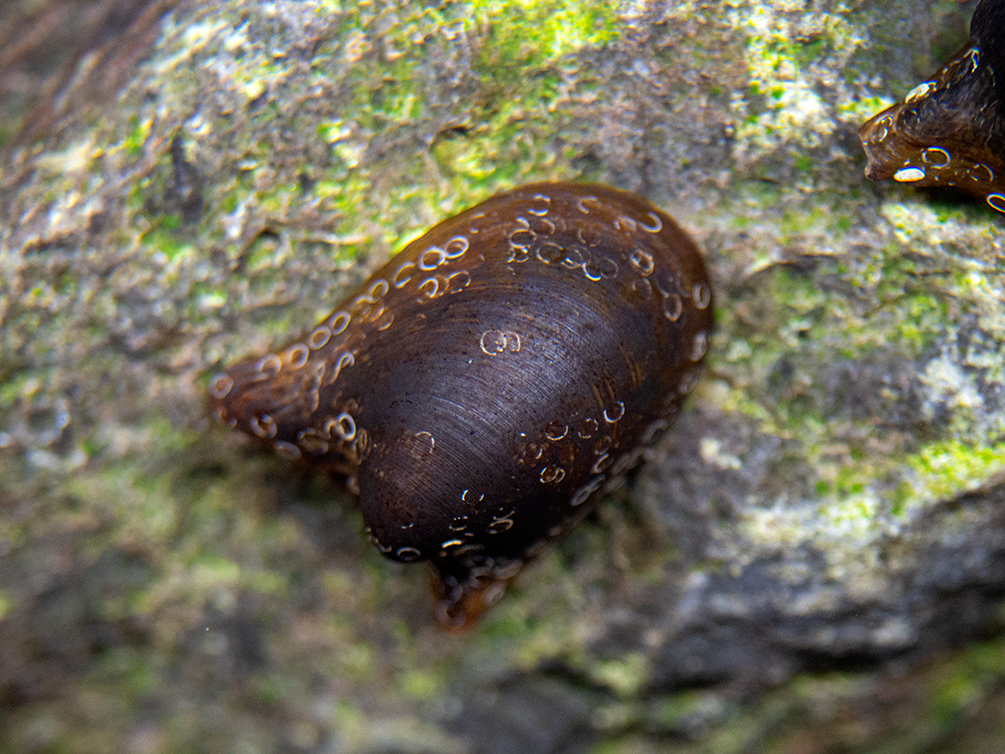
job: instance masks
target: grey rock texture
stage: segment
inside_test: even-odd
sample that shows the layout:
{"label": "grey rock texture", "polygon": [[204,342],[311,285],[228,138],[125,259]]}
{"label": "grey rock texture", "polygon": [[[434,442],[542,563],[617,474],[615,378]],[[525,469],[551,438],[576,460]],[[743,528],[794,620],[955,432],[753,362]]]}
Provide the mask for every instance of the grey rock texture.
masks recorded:
{"label": "grey rock texture", "polygon": [[[158,39],[111,98],[78,99],[40,141],[7,145],[0,174],[0,752],[502,752],[993,751],[1005,734],[1005,512],[1005,227],[999,213],[964,197],[864,181],[857,124],[908,91],[964,42],[973,2],[629,2],[609,8],[568,2],[456,3],[180,2],[157,22]],[[528,569],[480,627],[460,639],[440,634],[430,616],[425,572],[384,561],[366,542],[350,495],[334,483],[262,451],[205,416],[205,384],[220,365],[312,325],[394,251],[443,217],[517,183],[548,178],[599,180],[642,193],[677,217],[704,247],[716,283],[718,325],[707,374],[681,418],[626,487]]]}

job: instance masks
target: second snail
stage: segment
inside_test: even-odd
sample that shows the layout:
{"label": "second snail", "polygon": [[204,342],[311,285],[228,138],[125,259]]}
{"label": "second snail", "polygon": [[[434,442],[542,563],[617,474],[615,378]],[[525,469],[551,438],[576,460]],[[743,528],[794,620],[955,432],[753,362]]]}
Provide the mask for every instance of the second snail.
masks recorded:
{"label": "second snail", "polygon": [[410,244],[345,299],[316,327],[269,353],[245,358],[210,380],[211,407],[222,421],[267,443],[286,456],[344,478],[358,494],[367,536],[384,555],[401,562],[428,561],[433,566],[436,616],[447,629],[470,628],[528,560],[585,516],[667,429],[699,377],[713,327],[713,295],[707,270],[698,247],[669,216],[639,196],[597,184],[539,183],[504,192],[441,223]]}
{"label": "second snail", "polygon": [[890,180],[920,186],[952,187],[984,199],[990,207],[1005,213],[1005,0],[980,0],[972,16],[970,43],[934,75],[908,92],[903,101],[888,108],[869,119],[860,129],[860,138],[867,157],[866,176],[873,180]]}

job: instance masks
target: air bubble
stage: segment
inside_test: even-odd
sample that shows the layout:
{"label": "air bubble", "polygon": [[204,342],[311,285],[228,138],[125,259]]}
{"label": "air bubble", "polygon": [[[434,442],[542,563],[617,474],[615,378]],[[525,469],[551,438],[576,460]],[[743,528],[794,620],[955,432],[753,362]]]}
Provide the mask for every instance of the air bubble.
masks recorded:
{"label": "air bubble", "polygon": [[564,250],[559,246],[553,243],[544,243],[536,250],[536,255],[539,260],[546,264],[553,264],[561,262],[565,256]]}
{"label": "air bubble", "polygon": [[622,475],[630,469],[637,465],[644,452],[644,448],[637,448],[620,456],[610,470],[611,476],[615,478]]}
{"label": "air bubble", "polygon": [[987,196],[986,200],[989,206],[1001,212],[1005,213],[1005,195],[998,193],[992,193]]}
{"label": "air bubble", "polygon": [[273,446],[276,451],[285,458],[289,460],[297,460],[301,458],[301,451],[297,446],[289,442],[280,440],[275,442]]}
{"label": "air bubble", "polygon": [[353,446],[358,459],[361,463],[365,459],[368,454],[370,448],[368,435],[365,429],[358,429],[356,439]]}
{"label": "air bubble", "polygon": [[413,547],[409,547],[402,547],[395,551],[395,557],[404,562],[411,562],[421,558],[421,551]]}
{"label": "air bubble", "polygon": [[549,440],[557,442],[567,436],[569,429],[568,425],[561,422],[556,421],[549,423],[545,429],[545,435]]}
{"label": "air bubble", "polygon": [[616,277],[619,269],[617,263],[607,257],[599,257],[598,259],[585,262],[582,266],[584,273],[588,279],[595,281],[599,280],[603,277],[611,278]]}
{"label": "air bubble", "polygon": [[649,300],[652,296],[652,288],[651,284],[647,278],[640,278],[633,281],[632,286],[632,290],[643,300]]}
{"label": "air bubble", "polygon": [[931,90],[935,89],[936,81],[927,81],[919,84],[909,91],[904,100],[904,104],[908,104],[927,95]]}
{"label": "air bubble", "polygon": [[624,230],[627,232],[631,233],[636,231],[638,223],[635,219],[625,215],[620,215],[615,220],[613,224],[616,230]]}
{"label": "air bubble", "polygon": [[899,182],[914,182],[922,180],[926,177],[925,171],[916,167],[906,167],[897,171],[892,178]]}
{"label": "air bubble", "polygon": [[413,437],[417,442],[417,444],[421,444],[421,451],[431,454],[435,448],[435,439],[431,433],[427,431],[421,431],[414,434]]}
{"label": "air bubble", "polygon": [[234,382],[230,375],[225,372],[221,372],[214,376],[210,382],[209,393],[214,399],[223,399],[229,393],[233,386]]}
{"label": "air bubble", "polygon": [[410,261],[402,264],[395,273],[392,278],[392,282],[395,288],[399,289],[407,285],[411,278],[410,274],[402,279],[402,274],[415,268],[415,263]]}
{"label": "air bubble", "polygon": [[302,367],[306,364],[309,357],[309,350],[307,346],[303,344],[296,344],[288,350],[286,355],[291,369],[298,369]]}
{"label": "air bubble", "polygon": [[516,246],[511,243],[510,254],[506,261],[507,264],[514,263],[521,264],[529,260],[529,248],[521,246]]}
{"label": "air bubble", "polygon": [[536,216],[542,217],[548,214],[551,200],[549,196],[541,194],[536,194],[532,199],[536,206],[532,208],[528,208],[528,212]]}
{"label": "air bubble", "polygon": [[605,480],[605,475],[600,475],[593,479],[587,484],[578,489],[570,501],[570,507],[578,507],[587,501],[593,493],[598,490]]}
{"label": "air bubble", "polygon": [[351,321],[351,317],[347,312],[341,311],[333,316],[330,326],[333,335],[338,335],[344,332],[350,323]]}
{"label": "air bubble", "polygon": [[468,287],[471,282],[471,277],[468,272],[462,270],[451,275],[447,278],[446,287],[449,292],[456,292]]}
{"label": "air bubble", "polygon": [[437,297],[439,289],[439,280],[435,277],[429,277],[420,284],[417,291],[420,295],[419,301],[421,301],[423,297],[427,299],[432,299]]}
{"label": "air bubble", "polygon": [[935,146],[927,148],[922,152],[922,160],[926,163],[936,168],[945,167],[949,165],[952,159],[950,153],[943,148]]}
{"label": "air bubble", "polygon": [[519,228],[509,234],[508,240],[511,247],[526,249],[533,243],[534,235],[528,228]]}
{"label": "air bubble", "polygon": [[320,325],[312,331],[308,337],[308,346],[314,350],[321,348],[327,344],[331,336],[332,332],[328,326],[324,325]]}
{"label": "air bubble", "polygon": [[598,422],[592,418],[585,418],[580,424],[578,434],[581,439],[590,439],[596,434],[599,428]]}
{"label": "air bubble", "polygon": [[683,302],[678,294],[673,294],[663,299],[663,311],[666,318],[672,322],[676,322],[680,317],[683,312]]}
{"label": "air bubble", "polygon": [[[256,365],[255,370],[261,373],[266,379],[271,376],[273,377],[280,372],[282,364],[281,360],[276,354],[269,354],[258,361]],[[268,372],[272,373],[270,376]]]}
{"label": "air bubble", "polygon": [[561,261],[561,265],[567,269],[572,270],[576,269],[582,265],[584,261],[583,253],[579,249],[571,248],[566,248],[564,251],[564,257]]}
{"label": "air bubble", "polygon": [[543,467],[540,473],[540,480],[542,484],[551,484],[560,482],[565,476],[565,470],[560,467],[553,465],[549,465],[544,467]]}
{"label": "air bubble", "polygon": [[529,225],[530,230],[538,236],[550,236],[555,233],[556,226],[552,221],[545,218],[535,218]]}
{"label": "air bubble", "polygon": [[656,441],[668,427],[668,422],[661,418],[659,418],[650,423],[643,432],[640,442],[643,445],[648,445]]}
{"label": "air bubble", "polygon": [[623,417],[625,412],[625,404],[621,401],[616,401],[610,412],[605,408],[603,412],[603,417],[606,422],[611,424],[615,423]]}
{"label": "air bubble", "polygon": [[657,233],[662,229],[663,225],[662,221],[659,216],[651,212],[647,213],[647,218],[651,218],[648,223],[640,222],[639,225],[644,230],[651,233]]}
{"label": "air bubble", "polygon": [[230,429],[234,429],[237,423],[236,419],[227,415],[226,410],[222,407],[218,407],[214,412],[214,416],[219,420],[226,423]]}
{"label": "air bubble", "polygon": [[302,449],[313,455],[323,455],[328,451],[329,445],[326,436],[316,429],[310,428],[301,431],[298,435],[297,441]]}
{"label": "air bubble", "polygon": [[613,278],[617,276],[619,270],[619,266],[613,259],[606,257],[600,257],[597,262],[597,266],[600,271],[602,276],[609,278]]}
{"label": "air bubble", "polygon": [[968,73],[972,73],[977,70],[979,63],[979,57],[980,51],[976,48],[972,48],[960,59],[969,59],[970,69]]}
{"label": "air bubble", "polygon": [[673,274],[664,271],[657,275],[654,279],[655,286],[665,298],[670,296],[682,290]]}
{"label": "air bubble", "polygon": [[342,352],[337,360],[333,374],[328,383],[329,385],[335,382],[343,368],[354,365],[354,358],[351,352]]}
{"label": "air bubble", "polygon": [[529,443],[520,447],[520,456],[521,460],[537,461],[542,457],[545,445],[534,443]]}
{"label": "air bubble", "polygon": [[447,258],[452,260],[463,256],[469,248],[469,240],[464,236],[455,236],[446,242],[445,249]]}
{"label": "air bubble", "polygon": [[577,240],[584,246],[590,248],[598,246],[603,241],[603,236],[590,224],[586,224],[585,227],[581,227],[577,228]]}
{"label": "air bubble", "polygon": [[701,311],[708,307],[711,301],[711,289],[709,285],[703,282],[697,282],[692,289],[692,297],[696,307]]}
{"label": "air bubble", "polygon": [[632,266],[636,268],[643,276],[647,276],[654,270],[654,260],[652,254],[642,249],[634,248],[631,253],[630,259]]}
{"label": "air bubble", "polygon": [[366,296],[361,295],[355,299],[350,307],[350,312],[357,317],[358,320],[363,321],[367,319],[373,310],[373,305]]}
{"label": "air bubble", "polygon": [[514,524],[512,517],[516,513],[515,509],[507,513],[500,516],[494,516],[492,520],[487,527],[488,533],[493,534],[501,533],[510,529]]}
{"label": "air bubble", "polygon": [[383,315],[387,310],[385,304],[377,303],[371,307],[371,311],[368,314],[367,321],[371,323],[376,323]]}
{"label": "air bubble", "polygon": [[513,332],[507,331],[490,330],[483,333],[480,339],[479,345],[483,353],[490,356],[494,356],[505,352],[518,353],[521,349],[521,343],[519,335]]}
{"label": "air bubble", "polygon": [[354,419],[348,412],[342,412],[334,419],[330,419],[325,425],[325,429],[330,435],[333,431],[341,439],[345,441],[352,441],[356,435],[356,424]]}
{"label": "air bubble", "polygon": [[446,261],[447,255],[445,250],[436,246],[432,246],[423,251],[419,259],[419,269],[425,271],[429,271],[435,269]]}
{"label": "air bubble", "polygon": [[702,331],[697,333],[694,338],[692,351],[691,360],[696,362],[701,360],[707,351],[708,343],[708,336],[706,332]]}
{"label": "air bubble", "polygon": [[685,374],[681,380],[678,388],[678,392],[683,395],[690,393],[696,385],[701,375],[701,368],[695,368]]}
{"label": "air bubble", "polygon": [[890,122],[889,118],[884,118],[881,120],[874,124],[880,128],[869,138],[869,142],[873,144],[878,144],[885,140],[889,134],[889,128]]}
{"label": "air bubble", "polygon": [[262,416],[249,418],[248,424],[253,434],[261,438],[271,438],[275,436],[277,432],[277,427],[271,416],[267,414],[263,414]]}
{"label": "air bubble", "polygon": [[592,467],[591,473],[602,473],[610,466],[612,459],[609,453],[605,453],[597,458]]}
{"label": "air bubble", "polygon": [[[983,163],[978,163],[967,170],[967,176],[972,180],[976,182],[986,182],[990,183],[994,180],[995,174],[991,167]],[[982,168],[987,177],[983,177],[977,173],[979,172]]]}

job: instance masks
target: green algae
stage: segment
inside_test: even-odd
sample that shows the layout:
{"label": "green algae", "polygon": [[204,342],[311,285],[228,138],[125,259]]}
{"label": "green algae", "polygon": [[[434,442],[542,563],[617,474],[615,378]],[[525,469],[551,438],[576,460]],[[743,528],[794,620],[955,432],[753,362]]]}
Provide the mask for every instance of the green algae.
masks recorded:
{"label": "green algae", "polygon": [[[39,166],[46,183],[36,191],[51,223],[22,249],[0,247],[7,274],[0,282],[4,348],[26,362],[0,386],[1,415],[53,422],[52,399],[85,385],[87,397],[70,408],[71,435],[48,444],[21,433],[9,448],[37,445],[34,464],[71,459],[43,473],[27,462],[8,475],[17,494],[44,501],[27,521],[2,527],[5,547],[45,549],[43,533],[59,527],[84,544],[78,565],[94,564],[103,552],[134,553],[145,564],[126,590],[97,600],[99,615],[111,625],[139,624],[136,643],[111,649],[67,682],[84,697],[64,700],[14,727],[46,729],[52,751],[112,750],[133,734],[127,723],[147,704],[170,705],[150,751],[230,750],[226,732],[206,729],[213,714],[248,725],[236,742],[251,750],[295,717],[295,740],[318,743],[327,730],[350,751],[425,740],[437,752],[466,746],[424,722],[460,678],[508,678],[561,664],[610,697],[593,703],[603,751],[658,750],[683,731],[711,732],[703,751],[745,750],[803,711],[797,698],[852,698],[856,681],[828,676],[829,691],[781,698],[742,711],[714,691],[660,694],[647,687],[655,657],[635,648],[599,660],[590,645],[605,622],[603,596],[620,592],[607,561],[609,534],[590,524],[529,569],[466,644],[446,645],[428,635],[425,575],[386,564],[361,540],[358,516],[330,502],[338,493],[238,444],[201,420],[202,390],[214,366],[308,326],[373,265],[443,217],[517,182],[543,178],[635,175],[602,148],[632,137],[640,121],[620,117],[649,79],[634,72],[657,62],[670,116],[679,96],[706,100],[729,128],[736,148],[721,158],[729,173],[682,220],[702,238],[729,227],[711,257],[719,278],[719,328],[713,358],[719,384],[699,389],[694,405],[751,421],[764,436],[789,442],[777,468],[789,498],[756,497],[732,528],[750,541],[781,552],[807,542],[831,551],[827,574],[867,593],[881,588],[879,556],[891,530],[937,502],[978,488],[1002,471],[1001,429],[980,390],[1003,379],[999,233],[982,208],[932,204],[912,190],[894,186],[881,196],[848,184],[862,167],[851,157],[831,159],[822,147],[892,98],[864,83],[880,54],[863,43],[883,31],[887,12],[829,4],[807,10],[791,2],[728,5],[734,16],[696,28],[693,42],[673,25],[700,7],[681,3],[651,27],[621,9],[569,3],[311,4],[306,25],[331,15],[306,63],[270,40],[269,15],[241,8],[166,27],[151,67],[161,84],[154,104],[139,84],[92,134],[57,143]],[[848,360],[867,365],[886,357],[916,364],[925,378],[917,436],[836,405],[822,374]],[[108,236],[109,257],[70,235],[76,260],[61,272],[34,251],[101,215],[91,202],[122,169],[128,214]],[[189,225],[163,198],[173,179],[168,144],[178,134],[206,180],[204,215]],[[945,682],[938,712],[950,726],[991,687],[996,669],[974,661]],[[243,608],[259,616],[240,624],[251,634],[263,631],[268,667],[232,672],[233,647],[207,628],[219,614],[240,622]],[[724,438],[704,437],[699,456],[726,476],[750,461]],[[629,585],[663,583],[674,545],[661,541]],[[323,526],[300,522],[283,507],[290,495],[336,517]],[[13,586],[0,595],[0,624],[22,615],[27,599]],[[307,534],[342,526],[350,543],[333,555]],[[954,351],[960,319],[970,315],[983,335]],[[141,336],[132,352],[108,344],[109,325]],[[320,717],[299,712],[315,697],[319,682],[329,703]],[[182,702],[203,679],[223,698]],[[424,73],[444,61],[457,86],[444,86]],[[678,163],[698,173],[713,169],[689,152]],[[893,412],[908,396],[891,388],[882,405]],[[717,49],[743,50],[734,73]],[[638,142],[656,151],[665,140],[650,130]],[[135,291],[147,291],[159,306],[136,304]],[[184,333],[181,342],[157,338],[162,331]],[[975,666],[987,686],[966,682]],[[212,93],[195,109],[193,91]],[[143,332],[148,311],[162,318]]]}

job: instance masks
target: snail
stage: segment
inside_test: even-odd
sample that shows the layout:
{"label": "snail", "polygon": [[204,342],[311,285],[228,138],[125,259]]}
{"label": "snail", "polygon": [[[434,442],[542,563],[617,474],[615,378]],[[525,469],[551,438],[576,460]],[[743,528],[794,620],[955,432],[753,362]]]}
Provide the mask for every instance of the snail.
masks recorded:
{"label": "snail", "polygon": [[408,245],[311,330],[274,352],[244,359],[209,380],[210,408],[227,424],[271,444],[280,453],[345,478],[358,497],[367,534],[380,553],[399,562],[428,561],[432,564],[437,619],[450,630],[470,628],[528,560],[585,515],[604,492],[613,488],[672,422],[699,375],[713,326],[713,293],[699,248],[670,217],[639,196],[598,184],[538,183],[505,192],[440,223]]}
{"label": "snail", "polygon": [[1005,0],[980,0],[971,19],[970,43],[930,79],[913,88],[902,102],[884,110],[861,126],[859,136],[867,156],[866,177],[873,180],[889,179],[921,186],[951,186],[984,199],[994,209],[1005,212]]}

